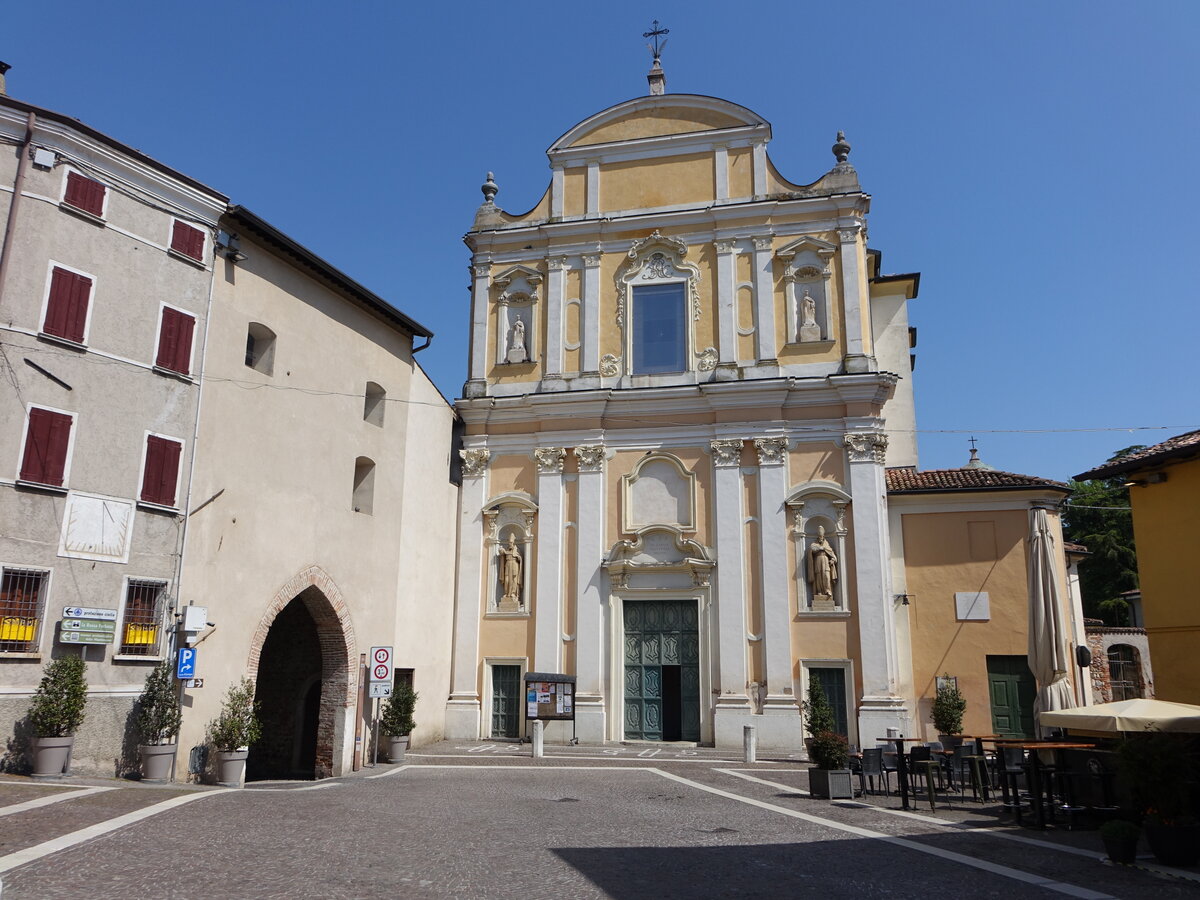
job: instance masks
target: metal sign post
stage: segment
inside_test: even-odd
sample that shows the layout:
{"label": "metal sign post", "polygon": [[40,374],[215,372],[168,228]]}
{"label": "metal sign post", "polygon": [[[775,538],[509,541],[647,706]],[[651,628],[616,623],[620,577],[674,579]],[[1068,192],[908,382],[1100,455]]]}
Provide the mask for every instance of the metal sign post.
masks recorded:
{"label": "metal sign post", "polygon": [[373,733],[374,737],[369,766],[373,768],[377,765],[380,723],[380,698],[390,696],[393,677],[393,648],[389,646],[377,646],[371,648],[368,664],[369,680],[369,695],[374,701],[373,707],[374,725]]}

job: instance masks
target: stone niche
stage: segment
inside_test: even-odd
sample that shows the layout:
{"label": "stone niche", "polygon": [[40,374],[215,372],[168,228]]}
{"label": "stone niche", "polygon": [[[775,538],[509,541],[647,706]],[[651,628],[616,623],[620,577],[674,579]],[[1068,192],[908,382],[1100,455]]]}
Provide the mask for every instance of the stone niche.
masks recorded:
{"label": "stone niche", "polygon": [[[537,505],[530,496],[522,492],[511,492],[494,498],[482,509],[485,532],[485,545],[488,558],[488,586],[486,611],[488,615],[511,616],[528,616],[530,608],[531,563]],[[510,547],[510,537],[520,565],[519,585],[517,592],[505,594],[503,565],[505,561],[505,553]]]}
{"label": "stone niche", "polygon": [[632,471],[622,478],[623,532],[635,532],[650,526],[668,526],[683,531],[695,531],[696,476],[685,468],[680,460],[672,455],[663,453],[650,453],[639,461]]}
{"label": "stone niche", "polygon": [[787,342],[792,344],[817,343],[833,340],[832,289],[832,272],[830,261],[837,249],[835,245],[806,235],[777,250],[775,256],[785,263],[784,279],[787,302]]}
{"label": "stone niche", "polygon": [[507,269],[493,279],[493,297],[496,308],[496,364],[503,365],[532,363],[536,361],[539,287],[543,279],[540,273],[525,266],[517,265]]}
{"label": "stone niche", "polygon": [[[786,503],[791,519],[790,529],[795,551],[795,575],[797,586],[798,612],[802,614],[845,613],[848,609],[847,592],[846,551],[848,532],[846,513],[851,498],[842,488],[830,482],[812,482],[792,492]],[[836,579],[829,593],[814,591],[811,573],[810,549],[820,538],[820,529],[824,529],[824,538],[836,557]]]}

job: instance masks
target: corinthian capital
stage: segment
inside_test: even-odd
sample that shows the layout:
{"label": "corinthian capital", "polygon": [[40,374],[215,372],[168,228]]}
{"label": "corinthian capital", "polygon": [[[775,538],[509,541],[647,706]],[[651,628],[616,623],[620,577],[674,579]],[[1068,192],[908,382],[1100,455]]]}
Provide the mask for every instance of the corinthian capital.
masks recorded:
{"label": "corinthian capital", "polygon": [[537,467],[539,474],[562,474],[566,453],[565,447],[550,447],[548,448],[538,448],[534,451]]}
{"label": "corinthian capital", "polygon": [[886,450],[888,443],[887,436],[880,432],[855,432],[846,434],[844,439],[851,463],[870,462],[881,464],[885,462]]}
{"label": "corinthian capital", "polygon": [[464,449],[458,451],[462,462],[462,472],[465,477],[478,477],[484,475],[490,456],[490,451],[486,449]]}
{"label": "corinthian capital", "polygon": [[742,445],[742,439],[725,439],[721,440],[715,440],[710,443],[714,464],[721,467],[726,466],[736,466],[740,465]]}
{"label": "corinthian capital", "polygon": [[605,457],[605,448],[603,444],[578,446],[574,448],[574,454],[577,459],[580,472],[595,472],[602,471]]}
{"label": "corinthian capital", "polygon": [[780,465],[785,461],[788,442],[786,437],[755,438],[754,443],[760,466],[773,465]]}

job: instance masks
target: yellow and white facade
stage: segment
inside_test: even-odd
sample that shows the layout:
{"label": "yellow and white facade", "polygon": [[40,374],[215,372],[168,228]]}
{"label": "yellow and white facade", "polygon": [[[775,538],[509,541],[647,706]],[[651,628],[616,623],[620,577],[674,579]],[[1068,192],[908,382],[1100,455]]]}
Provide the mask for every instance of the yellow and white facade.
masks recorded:
{"label": "yellow and white facade", "polygon": [[[577,124],[549,147],[551,186],[530,212],[515,216],[498,208],[490,174],[468,243],[473,277],[469,375],[458,410],[464,424],[452,690],[447,704],[446,735],[455,739],[512,735],[511,690],[518,670],[575,674],[577,736],[584,742],[689,739],[721,746],[741,743],[743,725],[754,724],[763,748],[795,749],[802,741],[799,702],[811,669],[842,672],[850,740],[872,740],[894,726],[912,733],[912,680],[902,670],[891,578],[885,465],[916,465],[906,303],[916,293],[917,275],[882,276],[866,241],[868,204],[839,133],[834,168],[808,185],[786,181],[767,156],[771,125],[745,107],[706,96],[654,93],[609,108]],[[818,592],[807,556],[821,529],[836,560],[834,582]]]}

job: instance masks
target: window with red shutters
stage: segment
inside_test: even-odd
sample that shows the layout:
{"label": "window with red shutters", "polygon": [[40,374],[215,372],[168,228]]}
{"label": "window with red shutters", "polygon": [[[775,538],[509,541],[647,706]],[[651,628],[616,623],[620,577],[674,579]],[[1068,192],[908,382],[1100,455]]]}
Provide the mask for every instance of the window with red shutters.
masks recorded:
{"label": "window with red shutters", "polygon": [[204,256],[204,233],[199,229],[180,221],[175,221],[172,234],[171,248],[175,251],[198,261],[202,261]]}
{"label": "window with red shutters", "polygon": [[56,266],[52,270],[50,287],[45,320],[42,332],[79,343],[83,343],[92,282],[90,278]]}
{"label": "window with red shutters", "polygon": [[69,415],[35,407],[29,410],[27,431],[20,472],[20,480],[62,487],[73,418]]}
{"label": "window with red shutters", "polygon": [[194,331],[195,318],[172,308],[163,306],[158,351],[156,359],[157,366],[183,374],[189,374],[192,343]]}
{"label": "window with red shutters", "polygon": [[170,507],[176,506],[176,492],[182,443],[150,434],[147,438],[146,455],[140,499],[145,502]]}
{"label": "window with red shutters", "polygon": [[85,177],[75,172],[68,172],[67,183],[64,200],[68,204],[98,217],[103,216],[106,187],[102,183]]}

